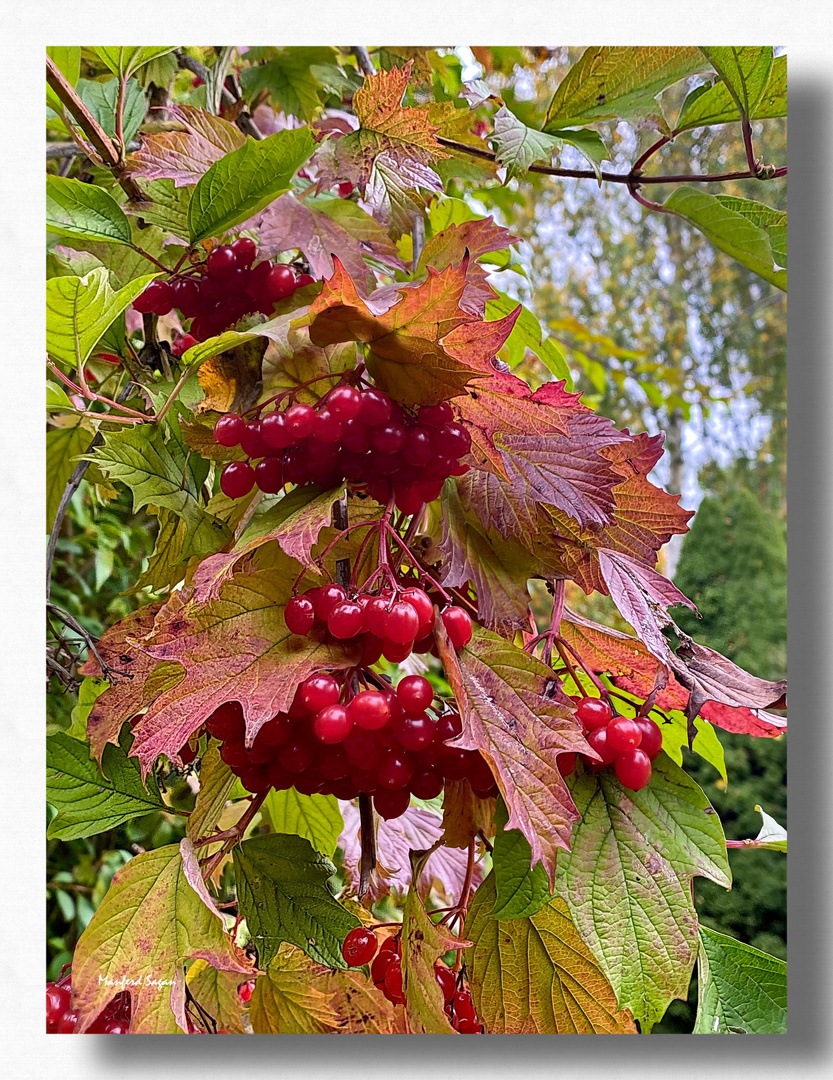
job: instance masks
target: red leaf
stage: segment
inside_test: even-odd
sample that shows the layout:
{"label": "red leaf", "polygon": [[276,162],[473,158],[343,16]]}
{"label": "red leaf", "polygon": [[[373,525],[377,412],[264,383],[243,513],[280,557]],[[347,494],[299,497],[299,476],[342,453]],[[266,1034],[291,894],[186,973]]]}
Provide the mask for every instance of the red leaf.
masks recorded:
{"label": "red leaf", "polygon": [[132,750],[146,773],[160,754],[173,755],[223,702],[237,700],[243,708],[249,746],[262,725],[280,711],[288,709],[298,684],[315,670],[340,670],[358,662],[356,645],[328,643],[316,631],[304,639],[288,632],[282,615],[292,582],[284,569],[263,569],[239,574],[223,585],[217,599],[205,605],[176,593],[158,614],[151,636],[138,643],[141,651],[157,660],[175,661],[184,671],[179,683],[156,696],[134,728],[135,738]]}
{"label": "red leaf", "polygon": [[196,184],[204,173],[218,160],[245,143],[245,136],[235,125],[204,110],[185,105],[172,105],[169,110],[172,120],[167,130],[156,133],[142,135],[142,148],[127,159],[131,173],[152,180],[171,178],[177,187]]}
{"label": "red leaf", "polygon": [[454,745],[481,751],[489,764],[510,813],[506,829],[520,829],[532,848],[531,864],[543,863],[552,887],[558,848],[569,849],[572,826],[579,815],[556,764],[559,753],[580,752],[593,756],[570,709],[556,703],[549,694],[556,681],[555,674],[540,661],[493,634],[478,628],[471,643],[456,656],[438,619],[436,634],[445,672],[457,700],[463,717],[463,733]]}
{"label": "red leaf", "polygon": [[306,257],[315,278],[331,277],[334,271],[332,255],[337,255],[346,270],[354,280],[368,287],[374,279],[363,257],[361,245],[339,224],[326,214],[311,208],[297,199],[290,192],[275,200],[262,214],[259,219],[261,254],[265,257],[271,257],[289,249],[299,248]]}
{"label": "red leaf", "polygon": [[669,646],[661,632],[662,628],[671,624],[665,610],[670,606],[681,604],[696,612],[695,606],[669,581],[655,570],[640,563],[626,555],[603,550],[598,553],[600,569],[611,596],[622,615],[635,630],[650,652],[665,664],[669,653]]}
{"label": "red leaf", "polygon": [[740,707],[734,707],[714,701],[708,701],[700,709],[700,716],[727,731],[762,737],[777,737],[786,733],[788,720],[762,710],[756,710]]}
{"label": "red leaf", "polygon": [[680,634],[681,643],[675,653],[670,653],[669,664],[680,682],[691,694],[686,712],[692,717],[697,715],[706,701],[713,701],[723,705],[753,709],[764,709],[775,706],[786,693],[787,687],[786,680],[774,681],[761,679],[748,673],[714,650],[695,642],[684,634]]}

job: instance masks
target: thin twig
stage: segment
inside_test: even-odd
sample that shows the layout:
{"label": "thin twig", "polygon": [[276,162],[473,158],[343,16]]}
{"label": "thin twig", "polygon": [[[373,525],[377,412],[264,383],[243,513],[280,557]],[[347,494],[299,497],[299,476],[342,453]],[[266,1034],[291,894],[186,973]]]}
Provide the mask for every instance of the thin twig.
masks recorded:
{"label": "thin twig", "polygon": [[[178,65],[182,69],[189,70],[204,82],[208,79],[208,69],[198,60],[178,50],[175,54]],[[258,140],[263,140],[264,136],[247,110],[243,110],[238,116],[235,121],[236,126],[244,133]],[[224,84],[221,93],[221,106],[231,107],[240,99],[235,97]]]}
{"label": "thin twig", "polygon": [[[638,184],[664,184],[721,182],[730,180],[749,179],[765,180],[787,175],[787,166],[762,172],[760,166],[755,170],[750,170],[719,174],[675,174],[648,176],[637,175],[632,168],[628,173],[614,173],[602,170],[599,175],[603,181],[628,185]],[[526,171],[539,174],[558,177],[595,180],[599,178],[595,171],[582,169],[566,169],[552,166],[530,165]],[[437,142],[450,149],[486,160],[496,162],[496,155],[492,152],[464,144],[439,136],[435,136]]]}
{"label": "thin twig", "polygon": [[97,648],[92,636],[71,614],[52,602],[47,602],[47,609],[66,625],[80,635],[84,641],[87,648],[92,654],[102,670],[104,677],[110,679],[112,674],[132,679],[132,673],[111,667],[106,663]]}

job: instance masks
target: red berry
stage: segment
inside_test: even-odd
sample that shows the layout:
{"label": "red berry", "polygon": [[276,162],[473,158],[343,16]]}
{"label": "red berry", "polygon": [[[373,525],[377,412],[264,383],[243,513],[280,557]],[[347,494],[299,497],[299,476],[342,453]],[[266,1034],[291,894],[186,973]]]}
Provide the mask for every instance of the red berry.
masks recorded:
{"label": "red berry", "polygon": [[406,786],[414,773],[414,763],[410,755],[404,752],[388,749],[383,755],[377,769],[377,777],[380,787],[390,790],[397,790]]}
{"label": "red berry", "polygon": [[297,440],[305,438],[312,433],[315,413],[311,406],[299,403],[291,406],[286,412],[286,424],[288,429]]}
{"label": "red berry", "polygon": [[452,645],[457,651],[469,643],[473,635],[473,628],[471,619],[466,611],[462,607],[452,606],[442,612],[441,617]]}
{"label": "red berry", "polygon": [[387,661],[396,664],[400,664],[410,656],[412,649],[412,642],[398,643],[386,638],[382,644],[382,654]]}
{"label": "red berry", "polygon": [[160,316],[168,314],[173,306],[174,294],[171,286],[167,281],[157,280],[150,283],[142,293],[133,303],[134,308],[142,314],[152,313]]}
{"label": "red berry", "polygon": [[235,254],[237,266],[247,268],[251,266],[257,254],[257,245],[253,240],[247,237],[240,237],[230,245],[231,249]]}
{"label": "red berry", "polygon": [[317,713],[327,706],[338,702],[340,691],[339,684],[332,675],[325,673],[319,673],[308,677],[301,685],[300,690],[301,701],[309,713]]}
{"label": "red berry", "polygon": [[612,763],[616,756],[617,751],[610,747],[607,741],[607,728],[597,728],[590,732],[587,738],[588,744],[598,753],[601,758],[601,763],[591,759],[588,762],[589,771],[596,772]]}
{"label": "red berry", "polygon": [[315,621],[314,605],[307,596],[295,596],[288,601],[285,609],[284,616],[287,627],[292,634],[307,635],[313,626]]}
{"label": "red berry", "polygon": [[348,385],[339,385],[331,390],[326,399],[326,405],[329,410],[338,420],[345,421],[357,418],[362,409],[362,394],[353,387]]}
{"label": "red berry", "polygon": [[650,781],[652,769],[650,758],[645,752],[637,748],[620,753],[615,760],[614,767],[617,777],[622,785],[631,790],[638,791],[645,787]]}
{"label": "red berry", "polygon": [[395,950],[391,948],[386,948],[387,943],[395,939],[389,938],[382,944],[376,957],[373,961],[371,968],[371,979],[377,986],[384,983],[386,973],[390,965],[397,960],[397,955]]}
{"label": "red berry", "polygon": [[222,471],[220,479],[220,486],[223,493],[230,499],[237,499],[249,494],[255,483],[255,473],[251,465],[246,462],[235,461],[228,464]]}
{"label": "red berry", "polygon": [[436,429],[432,443],[433,448],[437,453],[448,456],[453,459],[457,459],[468,453],[471,447],[471,438],[468,431],[460,424],[453,422],[448,422]]}
{"label": "red berry", "polygon": [[266,456],[270,449],[263,440],[261,433],[261,425],[260,421],[254,420],[246,423],[246,428],[241,437],[240,444],[243,451],[248,457],[258,459]]}
{"label": "red berry", "polygon": [[615,751],[620,752],[636,749],[640,745],[642,734],[638,725],[631,719],[621,716],[617,716],[610,721],[606,728],[608,745]]}
{"label": "red berry", "polygon": [[266,444],[273,449],[284,449],[293,444],[295,436],[289,428],[284,414],[279,412],[272,412],[261,421],[260,428],[260,434]]}
{"label": "red berry", "polygon": [[606,726],[612,718],[612,711],[610,705],[605,701],[599,698],[585,697],[579,701],[576,712],[578,718],[588,730],[594,730]]}
{"label": "red berry", "polygon": [[54,1029],[65,1012],[69,1010],[71,994],[70,989],[65,986],[59,986],[55,983],[46,983],[46,1021],[49,1028]]}
{"label": "red berry", "polygon": [[328,620],[330,614],[336,605],[346,600],[346,591],[339,585],[333,583],[314,589],[307,593],[314,605],[316,618],[322,621]]}
{"label": "red berry", "polygon": [[385,626],[385,634],[386,638],[397,644],[403,645],[407,643],[412,643],[416,637],[420,627],[420,620],[417,611],[411,604],[398,600],[387,614]]}
{"label": "red berry", "polygon": [[340,441],[343,429],[343,424],[328,408],[324,407],[315,412],[313,423],[313,436],[322,443],[335,444]]}
{"label": "red berry", "polygon": [[129,1033],[129,1023],[122,1020],[110,1020],[102,1027],[102,1033],[107,1034],[118,1034],[120,1035]]}
{"label": "red berry", "polygon": [[216,709],[206,722],[206,726],[210,734],[214,737],[221,740],[238,740],[242,742],[245,732],[245,724],[242,709],[238,702],[227,702]]}
{"label": "red berry", "polygon": [[372,634],[364,634],[363,650],[360,661],[360,665],[365,668],[370,667],[377,663],[381,659],[383,652],[383,640]]}
{"label": "red berry", "polygon": [[196,281],[191,278],[178,278],[171,283],[173,306],[177,308],[185,318],[190,318],[199,313],[200,305],[200,289]]}
{"label": "red berry", "polygon": [[429,429],[420,427],[414,427],[407,432],[402,452],[403,460],[409,465],[421,467],[427,464],[432,458],[434,451],[432,447],[431,433]]}
{"label": "red berry", "polygon": [[384,595],[371,598],[364,608],[364,628],[377,637],[384,638],[386,634],[388,606],[392,600],[391,596]]}
{"label": "red berry", "polygon": [[443,963],[438,962],[435,966],[435,977],[443,993],[443,996],[446,1003],[450,1002],[454,995],[456,988],[456,978],[453,972]]}
{"label": "red berry", "polygon": [[410,803],[410,795],[407,786],[394,790],[386,790],[378,791],[373,795],[374,807],[379,815],[386,820],[394,819],[405,813]]}
{"label": "red berry", "polygon": [[349,710],[353,720],[358,727],[369,731],[381,729],[388,723],[391,715],[387,696],[377,691],[366,690],[359,693],[350,701]]}
{"label": "red berry", "polygon": [[349,713],[347,708],[339,704],[333,704],[327,706],[318,713],[313,722],[313,730],[316,737],[322,742],[328,744],[342,743],[353,728],[353,720]]}
{"label": "red berry", "polygon": [[575,769],[578,755],[575,753],[560,753],[557,758],[557,766],[562,777],[566,777],[572,774]]}
{"label": "red berry", "polygon": [[63,1014],[57,1024],[57,1033],[65,1034],[74,1033],[78,1017],[75,1012],[70,1011]]}
{"label": "red berry", "polygon": [[638,747],[645,752],[652,762],[658,756],[662,749],[662,732],[660,728],[654,721],[647,717],[636,717],[635,722],[640,729],[642,737]]}
{"label": "red berry", "polygon": [[278,762],[285,771],[294,774],[302,773],[309,769],[316,757],[319,750],[309,740],[296,737],[279,749]]}
{"label": "red berry", "polygon": [[441,792],[443,788],[443,775],[433,767],[429,767],[414,774],[409,785],[412,794],[418,798],[425,800],[436,798]]}
{"label": "red berry", "polygon": [[398,453],[405,441],[405,430],[403,426],[394,422],[390,422],[384,425],[374,428],[371,441],[373,449],[381,454],[392,455]]}
{"label": "red berry", "polygon": [[360,967],[371,962],[377,953],[378,941],[374,931],[362,926],[350,931],[346,936],[342,945],[342,956],[349,967]]}
{"label": "red berry", "polygon": [[434,697],[434,690],[429,681],[422,676],[416,675],[410,675],[402,679],[398,684],[396,690],[396,695],[400,705],[408,713],[416,714],[423,713],[431,704]]}
{"label": "red berry", "polygon": [[236,254],[229,245],[221,245],[210,252],[206,260],[206,270],[210,277],[222,279],[226,279],[232,276],[238,267]]}
{"label": "red berry", "polygon": [[294,288],[299,289],[308,285],[314,284],[316,279],[312,275],[305,273],[298,275]]}
{"label": "red berry", "polygon": [[422,425],[433,427],[438,427],[443,424],[453,420],[453,411],[448,402],[444,402],[437,405],[429,406],[423,406],[419,409],[418,416],[418,422]]}
{"label": "red berry", "polygon": [[274,301],[278,301],[290,295],[295,290],[295,275],[287,265],[280,264],[273,267],[265,281],[264,290],[267,296]]}
{"label": "red berry", "polygon": [[426,636],[434,625],[434,611],[433,604],[428,595],[421,588],[411,587],[402,592],[400,599],[415,608],[419,617],[419,626],[418,637]]}
{"label": "red berry", "polygon": [[433,743],[435,731],[435,723],[423,712],[421,715],[403,715],[396,724],[396,732],[403,749],[412,752],[417,752],[425,749]]}
{"label": "red berry", "polygon": [[363,611],[359,604],[345,599],[335,605],[329,615],[327,621],[328,630],[335,637],[341,640],[346,640],[357,636],[361,629],[363,620]]}
{"label": "red berry", "polygon": [[255,483],[262,492],[269,494],[276,494],[281,491],[285,484],[283,460],[279,458],[265,458],[255,467]]}
{"label": "red berry", "polygon": [[462,721],[459,713],[455,712],[451,712],[443,716],[438,720],[436,730],[435,741],[442,743],[450,741],[458,737],[462,732]]}
{"label": "red berry", "polygon": [[366,389],[361,392],[362,404],[361,411],[359,415],[363,423],[370,427],[376,427],[384,424],[390,419],[392,408],[392,402],[390,398],[385,392],[372,389]]}

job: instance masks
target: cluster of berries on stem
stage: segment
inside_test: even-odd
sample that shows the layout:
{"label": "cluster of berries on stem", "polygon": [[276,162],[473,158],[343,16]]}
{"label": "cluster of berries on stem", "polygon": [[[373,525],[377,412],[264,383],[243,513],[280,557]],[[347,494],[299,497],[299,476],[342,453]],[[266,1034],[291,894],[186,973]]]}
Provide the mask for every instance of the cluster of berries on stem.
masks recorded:
{"label": "cluster of berries on stem", "polygon": [[273,410],[263,414],[270,401],[254,409],[249,419],[235,412],[222,415],[214,428],[214,441],[225,447],[241,447],[248,460],[230,462],[221,472],[220,487],[229,498],[241,498],[256,486],[265,493],[278,493],[287,483],[302,486],[313,482],[331,488],[346,480],[352,487],[366,489],[369,494],[385,505],[393,494],[397,508],[406,515],[417,513],[424,504],[438,499],[445,478],[463,475],[470,468],[460,461],[471,449],[471,438],[465,427],[456,421],[449,403],[424,406],[409,414],[387,394],[370,386],[360,389],[344,381],[330,390],[315,406],[291,402],[292,391],[275,398]]}
{"label": "cluster of berries on stem", "polygon": [[273,314],[275,303],[285,299],[297,289],[314,282],[314,278],[307,273],[299,273],[289,264],[262,260],[256,263],[258,251],[256,243],[248,237],[241,237],[229,245],[221,245],[210,251],[205,261],[173,275],[168,280],[157,279],[150,283],[132,305],[141,314],[167,315],[176,308],[183,319],[193,319],[188,333],[174,344],[174,352],[180,354],[197,342],[220,334],[246,316],[258,312],[269,317]]}
{"label": "cluster of berries on stem", "polygon": [[633,719],[614,714],[608,702],[600,698],[584,697],[576,699],[576,714],[585,731],[588,744],[602,757],[600,762],[585,756],[585,763],[589,771],[596,772],[613,765],[616,776],[624,787],[637,791],[647,786],[651,778],[652,762],[662,750],[662,733],[658,725],[647,716],[638,716]]}
{"label": "cluster of berries on stem", "polygon": [[[375,932],[370,928],[362,926],[354,929],[347,934],[342,946],[342,954],[349,967],[361,967],[371,963],[370,973],[373,983],[392,1004],[403,1004],[405,1000],[401,962],[401,942],[399,936],[386,937],[380,946]],[[483,1027],[476,1014],[470,991],[463,983],[463,973],[456,973],[439,959],[435,964],[435,976],[443,994],[445,1011],[454,1030],[462,1034],[483,1033]]]}
{"label": "cluster of berries on stem", "polygon": [[[70,1034],[76,1031],[78,1017],[71,1005],[71,972],[65,969],[57,981],[46,983],[46,1033]],[[90,1034],[129,1034],[131,1019],[131,1006],[130,997],[127,992],[121,992],[112,999],[92,1025],[86,1031]]]}

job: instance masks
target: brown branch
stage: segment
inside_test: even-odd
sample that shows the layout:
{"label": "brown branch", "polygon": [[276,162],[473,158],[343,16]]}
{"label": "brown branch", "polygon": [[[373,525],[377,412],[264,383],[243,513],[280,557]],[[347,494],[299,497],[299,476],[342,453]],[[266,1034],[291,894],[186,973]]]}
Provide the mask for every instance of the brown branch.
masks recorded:
{"label": "brown branch", "polygon": [[[208,79],[208,68],[198,60],[178,50],[175,54],[178,65],[182,69],[189,70],[204,82]],[[237,117],[234,122],[243,133],[259,140],[263,140],[264,136],[247,110],[243,110]],[[234,96],[224,84],[221,91],[221,107],[231,107],[241,98]]]}
{"label": "brown branch", "polygon": [[104,166],[110,169],[131,201],[135,203],[143,203],[147,201],[145,195],[135,182],[127,173],[122,154],[117,148],[92,115],[74,89],[51,58],[46,56],[47,81],[61,102],[77,123],[89,140]]}
{"label": "brown branch", "polygon": [[[603,181],[625,184],[631,186],[636,184],[693,183],[719,182],[742,179],[771,179],[788,174],[786,165],[775,170],[760,167],[756,169],[722,174],[675,174],[648,176],[638,175],[633,168],[626,174],[601,171],[600,176]],[[558,177],[597,180],[596,171],[581,169],[566,169],[552,166],[530,165],[527,172]],[[438,143],[453,150],[493,162],[498,160],[493,152],[470,146],[439,136],[435,136]]]}
{"label": "brown branch", "polygon": [[358,891],[358,898],[361,899],[365,894],[369,886],[370,876],[376,865],[376,852],[375,833],[372,803],[369,795],[363,792],[358,795],[360,815],[360,842],[361,846],[360,869],[360,875]]}
{"label": "brown branch", "polygon": [[376,71],[375,66],[370,56],[367,48],[363,46],[353,46],[350,51],[356,59],[360,70],[366,75],[375,75]]}

